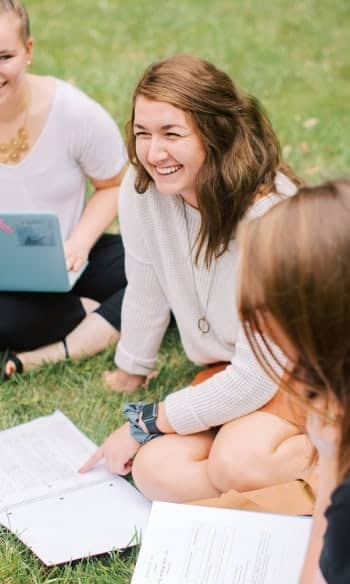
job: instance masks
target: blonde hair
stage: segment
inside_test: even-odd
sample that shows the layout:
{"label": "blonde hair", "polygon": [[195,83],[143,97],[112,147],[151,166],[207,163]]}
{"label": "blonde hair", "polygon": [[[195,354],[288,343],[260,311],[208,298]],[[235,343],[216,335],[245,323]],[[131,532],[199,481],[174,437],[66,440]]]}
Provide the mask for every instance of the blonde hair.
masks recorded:
{"label": "blonde hair", "polygon": [[30,37],[30,26],[29,17],[27,11],[25,7],[20,0],[0,0],[0,14],[8,12],[12,12],[18,17],[19,21],[19,27],[20,37],[25,45]]}
{"label": "blonde hair", "polygon": [[288,382],[288,390],[293,392],[293,382],[300,380],[308,391],[307,403],[312,407],[312,398],[316,395],[334,396],[341,409],[340,425],[341,441],[339,453],[339,479],[350,473],[350,180],[334,180],[315,187],[302,187],[295,196],[279,203],[265,215],[241,226],[238,236],[241,252],[239,302],[239,310],[248,339],[258,359],[267,372],[277,381],[279,369],[273,365],[279,360],[267,333],[272,318],[291,345],[297,355]]}

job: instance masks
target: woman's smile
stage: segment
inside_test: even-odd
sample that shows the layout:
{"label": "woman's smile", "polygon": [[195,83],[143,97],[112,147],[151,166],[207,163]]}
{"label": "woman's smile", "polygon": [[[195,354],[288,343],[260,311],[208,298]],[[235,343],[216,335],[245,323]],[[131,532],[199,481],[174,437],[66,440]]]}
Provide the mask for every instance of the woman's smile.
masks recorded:
{"label": "woman's smile", "polygon": [[205,151],[202,142],[188,113],[166,102],[151,100],[141,95],[136,99],[134,122],[133,128],[136,140],[136,151],[138,159],[155,182],[158,189],[163,195],[176,195],[181,194],[186,201],[193,206],[197,206],[196,181],[205,159]]}

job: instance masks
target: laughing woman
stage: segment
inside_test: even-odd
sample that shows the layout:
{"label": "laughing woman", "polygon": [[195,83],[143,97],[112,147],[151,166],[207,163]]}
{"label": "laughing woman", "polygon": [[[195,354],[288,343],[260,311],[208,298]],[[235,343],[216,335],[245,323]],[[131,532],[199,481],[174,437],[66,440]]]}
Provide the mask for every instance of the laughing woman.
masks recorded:
{"label": "laughing woman", "polygon": [[[61,294],[4,292],[0,294],[0,375],[3,379],[47,361],[56,361],[69,356],[73,358],[96,353],[117,340],[119,335],[121,304],[126,283],[124,271],[124,253],[120,236],[102,234],[115,217],[117,208],[117,192],[126,158],[122,141],[118,128],[104,109],[83,93],[64,81],[51,77],[33,75],[27,72],[32,60],[33,44],[27,12],[19,0],[0,0],[0,212],[46,212],[58,215],[63,238],[68,270],[78,271],[89,257],[89,265],[71,293]],[[84,201],[86,181],[90,182],[94,191],[86,206]]]}
{"label": "laughing woman", "polygon": [[296,478],[305,468],[310,453],[303,429],[303,421],[285,407],[275,384],[266,376],[254,357],[242,332],[234,305],[238,251],[235,235],[237,224],[242,217],[259,215],[284,196],[292,195],[296,189],[291,173],[281,163],[277,138],[258,102],[237,89],[227,75],[208,62],[188,55],[167,59],[149,68],[137,86],[134,96],[128,146],[132,165],[123,182],[120,195],[120,218],[125,247],[128,285],[122,312],[122,334],[116,354],[118,369],[106,378],[113,388],[130,392],[140,385],[154,369],[158,350],[169,321],[170,311],[174,314],[186,353],[195,363],[205,365],[222,364],[210,370],[214,374],[195,388],[189,386],[171,394],[160,404],[129,403],[126,409],[127,423],[112,435],[83,469],[87,470],[103,456],[111,470],[125,475],[132,468],[136,484],[149,498],[182,501],[214,496],[229,489],[248,490]]}

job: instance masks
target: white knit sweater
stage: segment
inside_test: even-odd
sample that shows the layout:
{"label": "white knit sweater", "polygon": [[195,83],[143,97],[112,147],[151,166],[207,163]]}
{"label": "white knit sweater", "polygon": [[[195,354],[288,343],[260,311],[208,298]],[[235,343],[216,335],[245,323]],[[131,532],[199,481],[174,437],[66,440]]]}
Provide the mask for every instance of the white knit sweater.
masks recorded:
{"label": "white knit sweater", "polygon": [[[226,422],[256,410],[272,398],[277,389],[260,367],[252,353],[240,325],[235,304],[237,255],[237,243],[232,241],[227,251],[207,269],[202,263],[194,268],[194,283],[185,216],[186,212],[190,239],[194,243],[200,224],[199,211],[187,205],[185,210],[181,197],[160,194],[153,185],[143,194],[138,194],[134,189],[135,171],[130,167],[123,181],[120,193],[119,208],[121,230],[126,251],[126,270],[128,283],[122,310],[121,338],[118,344],[115,361],[117,366],[131,373],[148,374],[155,368],[159,349],[169,322],[171,309],[175,317],[184,349],[189,359],[198,364],[207,364],[223,361],[231,362],[226,369],[196,387],[186,387],[169,395],[165,401],[166,415],[177,433],[184,434],[195,433]],[[249,211],[249,216],[259,216],[280,199],[280,195],[272,193],[257,202]],[[286,176],[279,174],[276,180],[276,191],[288,195],[294,194],[296,188]],[[205,307],[211,330],[205,335],[198,330],[197,321],[203,315]]]}

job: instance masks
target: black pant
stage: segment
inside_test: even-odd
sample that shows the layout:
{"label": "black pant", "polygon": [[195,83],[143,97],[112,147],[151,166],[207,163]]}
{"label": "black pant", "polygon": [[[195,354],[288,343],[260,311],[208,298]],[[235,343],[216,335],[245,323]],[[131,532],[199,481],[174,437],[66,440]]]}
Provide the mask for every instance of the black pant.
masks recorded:
{"label": "black pant", "polygon": [[96,311],[116,329],[120,331],[121,308],[126,282],[124,267],[124,250],[120,235],[104,234],[98,241],[90,252],[88,266],[70,293],[28,293],[24,292],[0,293],[0,351],[8,347],[14,351],[31,350],[61,340],[79,324],[85,316],[85,311],[79,297],[88,297],[100,302],[100,306]]}

